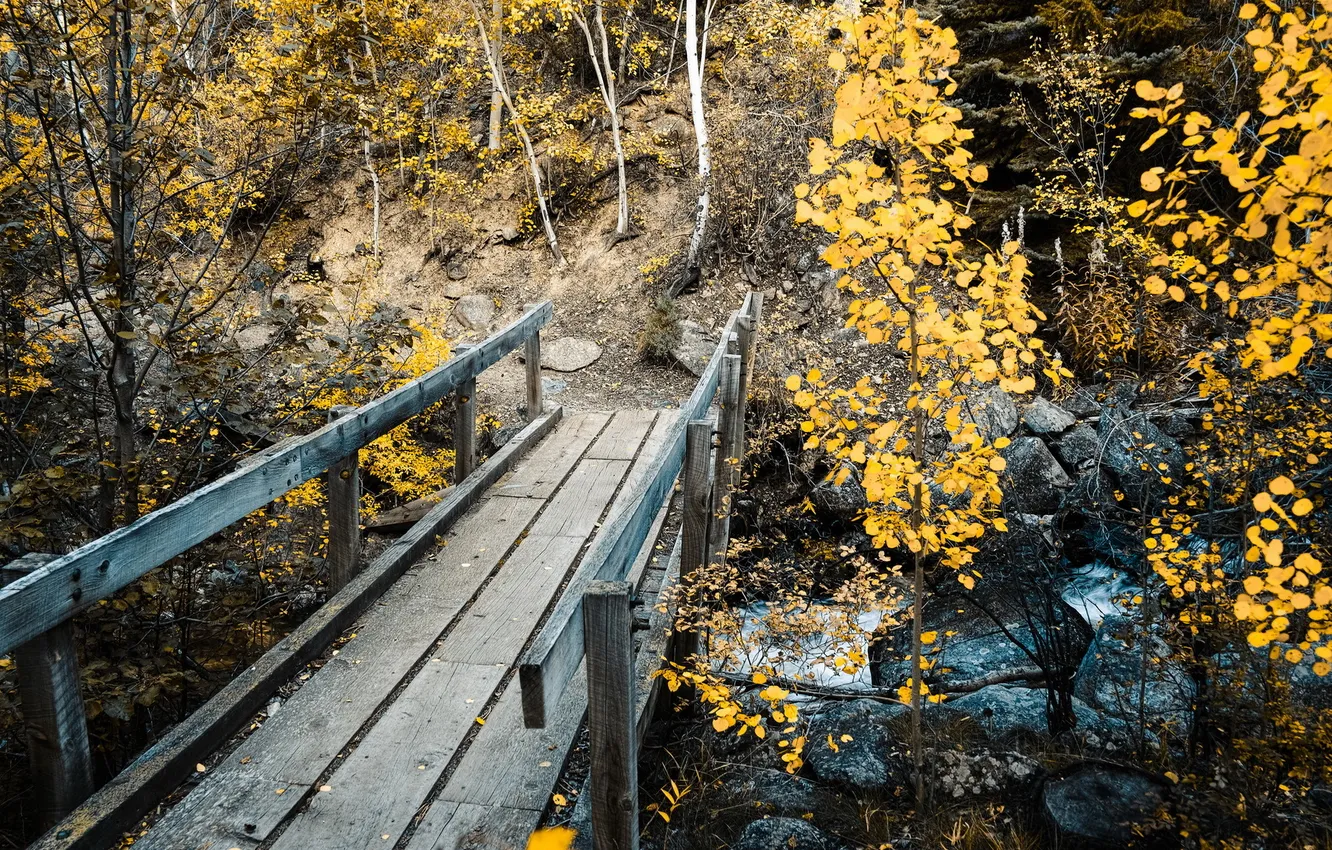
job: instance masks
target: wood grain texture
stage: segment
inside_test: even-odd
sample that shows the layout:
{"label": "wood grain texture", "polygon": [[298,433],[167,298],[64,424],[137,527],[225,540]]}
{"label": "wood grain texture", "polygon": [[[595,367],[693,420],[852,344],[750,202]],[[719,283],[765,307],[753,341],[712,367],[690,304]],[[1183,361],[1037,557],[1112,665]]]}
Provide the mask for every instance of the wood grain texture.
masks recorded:
{"label": "wood grain texture", "polygon": [[594,850],[638,850],[638,822],[637,737],[634,708],[632,617],[630,605],[630,584],[622,581],[598,581],[591,584],[583,597],[585,649],[588,698],[589,767],[593,841]]}
{"label": "wood grain texture", "polygon": [[[281,710],[251,735],[135,845],[148,850],[179,847],[232,846],[262,842],[301,803],[303,790],[309,789],[408,672],[430,650],[440,634],[497,566],[541,506],[533,500],[490,498],[460,521],[434,559],[421,562],[394,584],[357,627],[357,634],[282,706]],[[276,787],[294,789],[290,796],[273,792]]]}
{"label": "wood grain texture", "polygon": [[691,574],[706,562],[712,498],[712,446],[714,425],[710,419],[692,420],[688,425],[682,489],[682,529],[681,570],[684,575]]}
{"label": "wood grain texture", "polygon": [[24,578],[0,590],[0,654],[54,626],[292,489],[327,470],[331,465],[415,415],[516,348],[551,319],[554,307],[547,301],[477,346],[412,382],[361,408],[355,416],[332,422],[312,434],[276,446],[255,456],[235,471],[165,507],[61,557]]}
{"label": "wood grain texture", "polygon": [[[720,343],[689,399],[681,406],[679,416],[672,424],[659,454],[654,472],[632,490],[622,511],[612,514],[597,541],[580,564],[566,591],[520,664],[520,680],[523,688],[525,723],[532,728],[541,728],[548,712],[553,711],[581,660],[583,648],[581,597],[592,581],[623,578],[645,539],[655,513],[670,492],[682,466],[687,422],[704,416],[716,391],[722,362],[739,313],[731,316]],[[746,310],[752,301],[746,298]]]}
{"label": "wood grain texture", "polygon": [[[13,658],[17,665],[20,705],[26,737],[29,767],[38,816],[44,828],[53,825],[85,800],[94,791],[92,765],[72,623],[65,622],[15,648]],[[0,570],[0,586],[24,576],[54,559],[53,555],[34,553],[19,558]]]}
{"label": "wood grain texture", "polygon": [[718,390],[721,408],[718,426],[718,445],[715,453],[708,538],[708,563],[717,566],[723,565],[726,560],[729,537],[731,503],[739,482],[741,459],[738,454],[744,427],[744,406],[740,388],[743,371],[742,358],[735,354],[726,354]]}
{"label": "wood grain texture", "polygon": [[615,412],[611,422],[589,450],[586,457],[594,459],[619,460],[631,460],[637,457],[645,436],[650,431],[659,412],[652,410],[627,410]]}
{"label": "wood grain texture", "polygon": [[475,468],[477,458],[476,437],[476,405],[475,401],[476,385],[475,377],[461,383],[455,393],[454,402],[455,483],[465,480]]}
{"label": "wood grain texture", "polygon": [[[346,457],[334,463],[327,471],[328,513],[329,530],[328,539],[329,587],[335,592],[345,586],[359,570],[361,549],[360,516],[360,487],[359,449],[355,449]],[[330,422],[355,414],[355,408],[340,405],[329,409]]]}
{"label": "wood grain texture", "polygon": [[194,766],[265,705],[272,694],[359,618],[410,566],[435,545],[435,539],[561,420],[562,408],[554,407],[545,416],[528,426],[481,467],[468,483],[456,488],[419,523],[387,549],[343,589],[256,662],[231,681],[185,722],[178,725],[78,808],[31,845],[29,850],[100,850],[111,845],[147,811],[194,773]]}
{"label": "wood grain texture", "polygon": [[663,694],[666,690],[663,680],[653,674],[669,662],[683,660],[677,649],[681,644],[680,635],[675,629],[675,607],[674,591],[680,579],[682,566],[682,541],[678,536],[676,543],[667,559],[656,601],[650,612],[648,625],[636,656],[634,675],[634,712],[637,743],[641,746],[654,719],[659,713],[659,703],[664,703]]}
{"label": "wood grain texture", "polygon": [[390,847],[405,831],[470,729],[476,726],[476,717],[506,673],[503,667],[431,659],[369,730],[353,752],[343,759],[326,782],[330,791],[315,789],[308,794],[308,807],[294,816],[282,835],[272,844],[273,850],[326,850],[333,847],[359,848]]}
{"label": "wood grain texture", "polygon": [[533,809],[503,808],[485,805],[436,801],[416,828],[406,850],[511,850],[524,847],[531,832],[537,827],[545,807]]}
{"label": "wood grain texture", "polygon": [[529,336],[524,345],[526,402],[527,416],[529,421],[540,415],[543,410],[544,400],[544,391],[541,374],[541,341],[539,332]]}
{"label": "wood grain texture", "polygon": [[566,476],[612,418],[604,412],[572,415],[554,436],[532,453],[531,459],[493,490],[498,495],[546,499],[552,495]]}

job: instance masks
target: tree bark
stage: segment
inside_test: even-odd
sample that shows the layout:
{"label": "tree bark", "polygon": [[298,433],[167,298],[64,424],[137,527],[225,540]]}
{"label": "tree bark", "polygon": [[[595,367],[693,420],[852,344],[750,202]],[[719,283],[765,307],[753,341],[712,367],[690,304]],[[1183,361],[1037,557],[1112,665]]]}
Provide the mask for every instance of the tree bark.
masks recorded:
{"label": "tree bark", "polygon": [[616,159],[618,200],[617,223],[612,243],[630,236],[630,228],[625,155],[621,135],[616,81],[605,27],[602,3],[598,0],[595,4],[595,22],[598,38],[594,37],[588,22],[581,14],[575,14],[573,18],[583,34],[592,60],[602,98],[609,116]]}
{"label": "tree bark", "polygon": [[673,289],[671,295],[677,294],[700,275],[700,257],[707,229],[710,205],[711,163],[709,142],[703,96],[703,70],[706,59],[706,44],[701,42],[698,21],[698,0],[685,0],[685,28],[686,68],[690,91],[691,113],[696,141],[699,193],[696,205],[694,226],[687,249],[682,277]]}

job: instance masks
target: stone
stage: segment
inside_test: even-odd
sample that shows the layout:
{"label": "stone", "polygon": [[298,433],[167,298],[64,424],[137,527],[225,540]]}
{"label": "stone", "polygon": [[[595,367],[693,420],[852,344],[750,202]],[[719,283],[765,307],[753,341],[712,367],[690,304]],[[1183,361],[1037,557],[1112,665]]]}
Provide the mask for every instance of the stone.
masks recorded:
{"label": "stone", "polygon": [[731,846],[731,850],[834,850],[841,845],[831,839],[821,831],[804,820],[796,818],[767,818],[750,823]]}
{"label": "stone", "polygon": [[689,320],[682,320],[679,324],[681,335],[680,340],[671,351],[671,356],[695,376],[701,376],[707,365],[719,342],[719,338],[713,335],[701,325]]}
{"label": "stone", "polygon": [[1041,795],[1044,812],[1061,837],[1077,841],[1077,846],[1122,848],[1140,839],[1141,835],[1163,825],[1158,819],[1167,799],[1166,786],[1159,780],[1141,771],[1109,764],[1083,762],[1064,770],[1044,783]]}
{"label": "stone", "polygon": [[[992,685],[974,692],[950,699],[947,704],[955,710],[965,713],[991,740],[1002,741],[1017,736],[1048,737],[1047,694],[1044,688],[1028,688],[1004,685]],[[1130,731],[1123,721],[1108,717],[1074,696],[1072,704],[1076,725],[1071,733],[1086,745],[1105,750],[1116,750],[1132,743]]]}
{"label": "stone", "polygon": [[863,512],[869,505],[868,499],[856,473],[852,472],[839,486],[832,480],[824,480],[819,482],[810,493],[810,497],[816,507],[827,514],[840,519],[853,520]]}
{"label": "stone", "polygon": [[1106,392],[1106,386],[1097,384],[1074,389],[1070,397],[1061,402],[1061,407],[1080,419],[1095,415],[1101,412],[1102,404],[1101,398]]}
{"label": "stone", "polygon": [[998,387],[991,387],[984,392],[967,398],[962,405],[962,421],[975,423],[978,435],[986,442],[992,442],[998,438],[1012,435],[1017,428],[1019,421],[1018,409],[1010,394]]}
{"label": "stone", "polygon": [[1074,426],[1077,420],[1074,416],[1047,399],[1038,396],[1022,409],[1021,420],[1032,433],[1042,435],[1059,434]]}
{"label": "stone", "polygon": [[1064,433],[1054,443],[1054,452],[1060,461],[1069,469],[1077,470],[1096,462],[1100,453],[1100,439],[1096,430],[1086,423],[1080,424]]}
{"label": "stone", "polygon": [[271,344],[278,335],[278,327],[267,324],[256,324],[244,328],[236,333],[234,339],[236,346],[242,350],[252,350],[265,348]]}
{"label": "stone", "polygon": [[499,233],[501,239],[506,243],[516,242],[520,237],[520,232],[516,227],[510,226],[505,226]]}
{"label": "stone", "polygon": [[1061,508],[1067,490],[1072,487],[1073,482],[1042,440],[1037,437],[1018,437],[1000,453],[1008,463],[1000,478],[1006,508],[1024,513],[1041,514],[1054,513]]}
{"label": "stone", "polygon": [[458,281],[450,281],[445,286],[442,292],[442,297],[450,299],[458,299],[468,294],[468,287]]}
{"label": "stone", "polygon": [[460,281],[466,279],[468,275],[467,267],[461,263],[450,263],[447,268],[447,277],[453,281]]}
{"label": "stone", "polygon": [[487,330],[496,312],[494,301],[488,296],[478,293],[474,293],[460,297],[456,303],[452,314],[464,327],[480,331]]}
{"label": "stone", "polygon": [[1191,725],[1196,687],[1185,666],[1172,658],[1170,649],[1163,639],[1149,632],[1135,619],[1119,615],[1109,615],[1104,618],[1075,675],[1074,695],[1096,709],[1134,726],[1144,721],[1152,731],[1169,732],[1176,736],[1186,736]]}
{"label": "stone", "polygon": [[822,292],[829,289],[836,290],[836,285],[845,272],[841,270],[829,268],[825,265],[805,273],[804,279],[807,286],[815,292]]}
{"label": "stone", "polygon": [[[867,698],[838,704],[811,718],[804,759],[819,780],[861,789],[883,789],[898,786],[900,777],[896,768],[897,754],[892,751],[887,724],[908,711],[908,707],[897,703],[881,703]],[[836,749],[828,745],[829,735]]]}
{"label": "stone", "polygon": [[1012,793],[1033,782],[1042,772],[1040,765],[1033,759],[1017,753],[979,750],[959,751],[945,750],[928,753],[926,757],[929,772],[933,774],[931,787],[946,798],[954,799],[997,796]]}
{"label": "stone", "polygon": [[767,811],[781,815],[797,816],[816,811],[820,805],[820,787],[806,778],[789,774],[784,771],[762,767],[754,767],[741,777],[728,783],[728,788],[737,802],[759,804]]}
{"label": "stone", "polygon": [[598,360],[602,354],[602,348],[592,340],[576,337],[563,337],[543,346],[541,353],[541,367],[560,372],[573,372],[585,368]]}
{"label": "stone", "polygon": [[547,396],[553,396],[561,393],[568,389],[568,382],[560,379],[548,378],[543,377],[542,382],[543,394]]}
{"label": "stone", "polygon": [[1145,415],[1120,406],[1106,407],[1097,429],[1102,446],[1101,461],[1110,471],[1125,494],[1127,505],[1150,512],[1154,511],[1169,494],[1170,489],[1161,479],[1169,477],[1176,483],[1183,479],[1187,458],[1180,444],[1149,421]]}

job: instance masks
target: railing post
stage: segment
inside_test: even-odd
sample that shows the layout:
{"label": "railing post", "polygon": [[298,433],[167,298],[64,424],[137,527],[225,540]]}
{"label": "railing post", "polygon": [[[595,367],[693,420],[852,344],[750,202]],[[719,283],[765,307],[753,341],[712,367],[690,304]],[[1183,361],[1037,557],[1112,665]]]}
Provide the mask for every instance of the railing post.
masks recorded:
{"label": "railing post", "polygon": [[[758,332],[762,314],[763,296],[761,292],[752,292],[749,297],[749,312],[741,316],[738,325],[740,355],[743,361],[743,368],[740,391],[742,402],[746,404],[755,366]],[[743,457],[744,445],[744,434],[742,428],[740,440],[740,456]]]}
{"label": "railing post", "polygon": [[740,478],[744,420],[744,398],[741,394],[743,363],[740,355],[732,353],[724,356],[718,386],[721,410],[712,497],[712,515],[709,527],[708,559],[710,563],[719,565],[725,563],[729,539],[729,530],[732,498]]}
{"label": "railing post", "polygon": [[[467,478],[476,467],[476,440],[475,436],[476,414],[475,402],[476,382],[474,377],[461,382],[456,390],[454,407],[455,407],[454,437],[455,443],[455,485]],[[459,345],[456,350],[460,355],[473,346],[467,345]]]}
{"label": "railing post", "polygon": [[[80,692],[80,675],[74,646],[72,621],[67,620],[14,649],[22,713],[26,730],[29,760],[42,828],[50,827],[83,802],[93,791],[92,770],[84,707]],[[55,559],[51,554],[29,554],[0,569],[0,588]]]}
{"label": "railing post", "polygon": [[637,744],[634,703],[632,619],[629,582],[591,582],[583,597],[584,637],[588,691],[588,717],[593,847],[597,850],[638,850]]}
{"label": "railing post", "polygon": [[[328,556],[330,591],[335,593],[342,589],[359,571],[361,551],[359,449],[355,449],[346,457],[330,466],[327,472],[328,496]],[[333,421],[356,414],[357,408],[339,404],[329,409],[329,420]]]}
{"label": "railing post", "polygon": [[[681,535],[679,586],[682,592],[696,579],[696,572],[708,562],[709,531],[712,502],[713,472],[710,456],[714,426],[713,420],[692,420],[687,424],[684,462],[682,476],[682,501],[683,513]],[[686,665],[699,650],[700,634],[692,630],[681,630],[677,623],[672,625],[673,633],[667,645],[665,661],[669,664]],[[691,692],[686,691],[680,695],[692,702]]]}
{"label": "railing post", "polygon": [[526,392],[527,418],[529,423],[542,415],[544,406],[543,391],[541,372],[541,350],[540,329],[538,328],[526,339],[524,347],[524,357],[526,369]]}

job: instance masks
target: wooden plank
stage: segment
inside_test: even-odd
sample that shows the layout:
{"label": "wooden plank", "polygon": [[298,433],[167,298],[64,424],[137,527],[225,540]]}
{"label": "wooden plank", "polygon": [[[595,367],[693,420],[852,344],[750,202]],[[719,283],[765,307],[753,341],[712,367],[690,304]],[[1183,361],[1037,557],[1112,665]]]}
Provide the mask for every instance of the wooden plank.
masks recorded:
{"label": "wooden plank", "polygon": [[507,808],[437,800],[416,829],[406,850],[514,850],[526,846],[527,838],[540,822],[545,806],[538,809]]}
{"label": "wooden plank", "polygon": [[638,850],[638,819],[637,737],[634,710],[632,618],[630,603],[631,588],[628,582],[592,582],[583,598],[584,633],[588,692],[588,714],[590,777],[593,843],[595,850]]}
{"label": "wooden plank", "polygon": [[[54,824],[85,800],[94,790],[89,744],[72,623],[65,622],[16,647],[13,654],[17,667],[19,692],[29,765],[39,819],[44,828]],[[31,553],[11,562],[0,570],[0,586],[20,578],[54,560],[53,554]]]}
{"label": "wooden plank", "polygon": [[658,412],[653,410],[628,410],[616,412],[610,424],[587,453],[586,457],[596,459],[621,460],[631,460],[638,456],[644,437],[652,427]]}
{"label": "wooden plank", "polygon": [[[633,489],[622,512],[612,515],[602,534],[580,564],[566,591],[520,664],[520,680],[523,688],[525,721],[530,728],[541,728],[546,715],[557,705],[564,689],[581,661],[583,640],[582,629],[581,595],[592,581],[623,578],[645,539],[652,518],[669,493],[682,466],[686,427],[689,420],[703,418],[716,391],[722,359],[726,354],[725,343],[719,345],[688,401],[684,404],[664,443],[654,473]],[[722,339],[729,339],[739,313],[733,314]]]}
{"label": "wooden plank", "polygon": [[[360,488],[359,449],[354,449],[348,456],[334,463],[327,471],[328,510],[328,557],[330,589],[335,592],[345,586],[359,570],[361,547],[360,520]],[[355,407],[339,405],[329,409],[329,422],[355,414]]]}
{"label": "wooden plank", "polygon": [[708,533],[711,516],[712,473],[711,456],[713,424],[709,419],[692,420],[688,425],[682,496],[683,512],[681,534],[682,542],[682,574],[689,575],[706,563]]}
{"label": "wooden plank", "polygon": [[491,458],[464,485],[450,490],[450,495],[344,588],[249,668],[237,676],[185,722],[178,725],[72,813],[30,846],[30,850],[97,850],[117,843],[121,834],[194,772],[194,766],[267,703],[270,695],[355,622],[383,592],[436,543],[434,539],[458,518],[534,444],[549,432],[562,417],[562,409],[557,406],[521,432]]}
{"label": "wooden plank", "polygon": [[[383,702],[402,678],[424,657],[456,614],[492,573],[541,507],[535,500],[490,498],[459,522],[446,545],[395,583],[357,628],[357,634],[281,707],[280,711],[246,739],[225,761],[218,765],[136,845],[144,850],[165,850],[181,846],[253,846],[265,840],[302,800],[301,789],[308,789]],[[274,787],[296,789],[295,793],[276,795]]]}
{"label": "wooden plank", "polygon": [[61,557],[34,573],[0,590],[0,655],[5,653],[119,589],[300,484],[324,472],[331,465],[444,397],[465,380],[472,378],[510,352],[551,319],[553,308],[547,301],[484,342],[408,384],[361,408],[355,416],[330,423],[312,434],[273,447],[231,473],[169,505]]}
{"label": "wooden plank", "polygon": [[326,780],[329,791],[315,789],[307,795],[308,807],[293,817],[284,832],[271,845],[274,850],[324,850],[334,847],[358,848],[391,847],[408,827],[470,730],[476,727],[476,718],[507,672],[503,667],[431,659]]}
{"label": "wooden plank", "polygon": [[591,535],[607,506],[615,496],[630,466],[630,461],[586,459],[566,478],[566,482],[550,500],[544,512],[533,528],[533,534],[586,538]]}
{"label": "wooden plank", "polygon": [[[538,730],[523,727],[520,689],[516,680],[509,683],[477,736],[440,793],[437,801],[476,804],[509,808],[544,809],[559,778],[566,755],[582,722],[586,707],[586,680],[581,667],[547,728]],[[523,846],[526,836],[518,836],[514,846]]]}
{"label": "wooden plank", "polygon": [[719,566],[725,564],[729,542],[731,503],[739,482],[741,459],[738,454],[744,426],[744,402],[740,388],[743,371],[743,364],[740,355],[726,354],[719,389],[721,408],[718,426],[718,445],[716,453],[711,498],[711,514],[708,531],[708,564]]}
{"label": "wooden plank", "polygon": [[675,607],[674,591],[680,579],[682,567],[682,540],[678,538],[667,560],[656,602],[650,613],[648,628],[644,634],[635,662],[635,717],[636,739],[640,746],[644,742],[652,722],[658,713],[658,705],[665,689],[662,679],[652,675],[666,663],[680,660],[680,653],[676,651],[678,635],[675,631]]}
{"label": "wooden plank", "polygon": [[610,421],[610,414],[590,413],[570,417],[570,421],[551,440],[546,442],[532,454],[531,460],[493,491],[498,495],[547,499],[553,494],[568,473]]}

